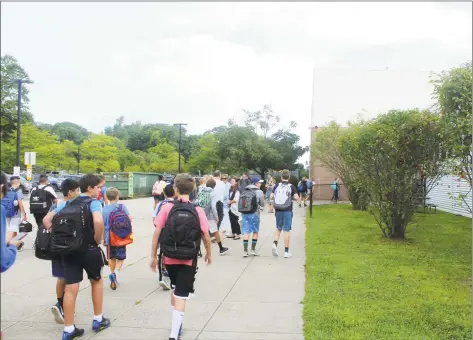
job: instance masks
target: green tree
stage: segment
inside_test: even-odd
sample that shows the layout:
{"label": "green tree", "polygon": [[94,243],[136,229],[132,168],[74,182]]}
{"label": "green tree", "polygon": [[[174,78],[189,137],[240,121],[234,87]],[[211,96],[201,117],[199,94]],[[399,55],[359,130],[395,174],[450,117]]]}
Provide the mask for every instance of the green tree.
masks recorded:
{"label": "green tree", "polygon": [[210,173],[220,167],[222,163],[218,151],[218,141],[215,135],[211,133],[207,133],[202,136],[196,143],[198,148],[193,154],[188,163],[189,169],[194,172],[199,172],[206,174]]}
{"label": "green tree", "polygon": [[472,208],[471,201],[467,203],[467,198],[472,189],[472,65],[471,61],[459,67],[433,75],[431,82],[434,86],[434,90],[433,94],[437,101],[438,107],[445,127],[444,132],[449,138],[451,144],[452,150],[450,155],[453,159],[456,165],[455,167],[460,179],[467,181],[470,187],[470,191],[465,194],[460,194],[458,198],[472,213]]}
{"label": "green tree", "polygon": [[[12,132],[16,129],[17,123],[17,107],[18,89],[17,84],[10,83],[11,80],[20,79],[28,79],[29,77],[26,71],[22,68],[17,60],[13,57],[9,55],[0,56],[1,62],[1,72],[0,111],[0,136],[2,141],[6,141],[11,137],[13,137]],[[33,118],[28,108],[29,99],[28,95],[29,91],[25,85],[22,85],[22,116],[21,123],[33,122]]]}
{"label": "green tree", "polygon": [[[342,180],[347,189],[349,199],[354,210],[366,210],[368,204],[367,193],[362,184],[361,178],[363,175],[358,172],[356,167],[350,167],[345,159],[349,157],[355,157],[360,152],[356,140],[357,126],[352,125],[351,128],[343,128],[337,123],[334,120],[325,127],[317,132],[314,142],[312,144],[312,154],[315,159],[320,161]],[[345,139],[345,143],[341,144],[341,139]]]}
{"label": "green tree", "polygon": [[82,143],[80,150],[81,156],[81,164],[80,162],[81,172],[112,172],[120,170],[120,163],[118,162],[117,155],[118,148],[114,137],[107,136],[104,134],[92,134],[90,138]]}
{"label": "green tree", "polygon": [[412,110],[398,111],[394,110],[379,116],[372,121],[362,125],[350,138],[342,139],[342,149],[351,150],[347,144],[354,143],[356,150],[351,156],[344,159],[348,166],[358,169],[362,175],[362,184],[369,194],[369,210],[376,220],[384,236],[392,238],[404,238],[406,229],[420,201],[422,194],[422,176],[431,177],[437,176],[438,172],[443,170],[443,155],[447,154],[441,131],[441,125],[439,116],[426,111]]}
{"label": "green tree", "polygon": [[[70,162],[65,155],[64,149],[59,142],[57,136],[50,135],[47,131],[40,130],[34,125],[30,123],[22,124],[22,137],[20,143],[20,164],[24,164],[24,152],[36,152],[36,167],[42,170],[57,170],[61,169],[63,163],[67,164]],[[7,172],[11,172],[15,163],[16,147],[16,140],[10,137],[9,142],[5,142],[2,140],[1,144],[2,148],[1,153],[1,159],[2,169]]]}
{"label": "green tree", "polygon": [[87,139],[90,134],[88,130],[77,124],[68,122],[61,122],[53,125],[50,130],[53,134],[57,135],[60,141],[68,140],[73,142],[76,144],[80,144],[86,139]]}

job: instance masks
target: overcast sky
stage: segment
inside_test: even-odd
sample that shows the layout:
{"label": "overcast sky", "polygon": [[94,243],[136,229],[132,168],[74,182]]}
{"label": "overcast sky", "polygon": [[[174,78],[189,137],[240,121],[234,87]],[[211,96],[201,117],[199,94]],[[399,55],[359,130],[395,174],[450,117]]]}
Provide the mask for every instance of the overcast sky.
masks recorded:
{"label": "overcast sky", "polygon": [[[430,87],[423,84],[429,72],[451,68],[472,58],[472,18],[471,3],[170,3],[5,3],[1,4],[1,53],[15,56],[36,83],[31,86],[31,108],[36,120],[43,122],[72,121],[98,133],[122,114],[127,124],[139,120],[143,123],[187,123],[191,133],[200,133],[216,125],[225,124],[229,118],[241,118],[241,109],[257,110],[265,104],[271,104],[275,112],[281,115],[285,124],[292,120],[298,121],[302,144],[309,144],[311,124],[322,124],[335,116],[341,123],[351,118],[362,108],[368,111],[384,110],[393,105],[425,107],[428,103]],[[376,77],[359,75],[368,70],[386,69],[383,85],[376,85]],[[387,92],[393,95],[366,94],[397,81]],[[342,76],[358,74],[356,81],[347,81]],[[313,81],[314,67],[321,72],[322,76]],[[314,91],[316,93],[313,118],[311,112]],[[353,93],[358,90],[362,91],[362,96]]]}

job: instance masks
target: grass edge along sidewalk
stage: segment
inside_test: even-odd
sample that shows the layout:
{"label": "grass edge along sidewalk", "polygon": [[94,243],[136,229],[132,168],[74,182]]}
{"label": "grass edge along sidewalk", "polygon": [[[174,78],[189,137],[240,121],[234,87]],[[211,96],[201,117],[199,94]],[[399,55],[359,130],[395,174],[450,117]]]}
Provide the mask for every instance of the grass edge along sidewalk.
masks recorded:
{"label": "grass edge along sidewalk", "polygon": [[303,314],[305,339],[472,339],[472,291],[471,287],[472,239],[471,219],[441,212],[434,214],[416,214],[412,224],[408,226],[406,241],[392,241],[381,237],[381,232],[370,213],[351,210],[351,204],[314,206],[313,218],[306,217],[306,282]]}

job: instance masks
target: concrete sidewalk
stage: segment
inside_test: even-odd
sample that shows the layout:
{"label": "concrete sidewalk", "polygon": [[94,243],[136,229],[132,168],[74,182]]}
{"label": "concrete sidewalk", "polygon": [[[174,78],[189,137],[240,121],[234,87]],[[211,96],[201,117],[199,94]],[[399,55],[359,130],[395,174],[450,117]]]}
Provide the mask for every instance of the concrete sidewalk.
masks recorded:
{"label": "concrete sidewalk", "polygon": [[[243,258],[242,241],[224,240],[224,245],[231,248],[229,255],[218,256],[218,247],[213,244],[213,265],[207,267],[201,259],[195,285],[196,296],[189,301],[184,321],[184,339],[213,340],[298,340],[303,339],[302,302],[304,296],[305,232],[304,215],[306,211],[295,206],[291,247],[292,258],[284,260],[282,237],[279,245],[280,257],[276,258],[270,254],[275,226],[275,216],[263,211],[258,245],[260,257]],[[151,272],[148,265],[151,239],[153,229],[151,216],[153,203],[151,198],[124,201],[134,218],[135,243],[127,249],[127,260],[120,279],[120,285],[116,291],[112,291],[105,282],[104,315],[112,319],[112,327],[96,335],[90,329],[93,313],[89,282],[83,280],[76,307],[76,324],[86,330],[85,339],[168,339],[171,321],[170,304],[170,294],[159,287],[157,275]],[[32,249],[36,227],[26,240],[25,250],[18,255],[17,261],[11,269],[1,275],[1,326],[5,339],[60,339],[63,328],[54,322],[50,308],[56,301],[55,279],[51,277],[51,262],[35,259]],[[109,274],[106,267],[103,274]]]}

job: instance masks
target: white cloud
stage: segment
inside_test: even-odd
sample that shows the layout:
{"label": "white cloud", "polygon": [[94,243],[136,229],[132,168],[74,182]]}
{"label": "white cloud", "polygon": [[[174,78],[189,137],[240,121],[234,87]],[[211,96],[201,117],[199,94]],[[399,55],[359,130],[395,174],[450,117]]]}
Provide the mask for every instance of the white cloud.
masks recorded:
{"label": "white cloud", "polygon": [[[393,69],[436,70],[452,67],[471,58],[472,26],[471,4],[454,7],[433,3],[118,3],[2,3],[2,53],[15,55],[36,82],[31,87],[31,108],[37,120],[47,122],[67,120],[81,124],[96,132],[113,123],[122,114],[128,123],[135,121],[169,123],[180,121],[189,123],[190,132],[199,133],[216,125],[225,124],[229,118],[241,116],[241,109],[255,110],[270,102],[286,123],[295,119],[299,124],[298,132],[304,144],[310,141],[312,94],[312,76],[314,64],[333,68],[364,69],[388,67]],[[326,86],[323,98],[326,103],[345,103],[337,117],[341,122],[350,119],[360,106],[376,108],[389,105],[425,106],[426,87],[412,75],[405,74],[412,88],[401,90],[395,97],[383,94],[341,100],[339,88]],[[359,88],[372,88],[374,81],[361,78]]]}

